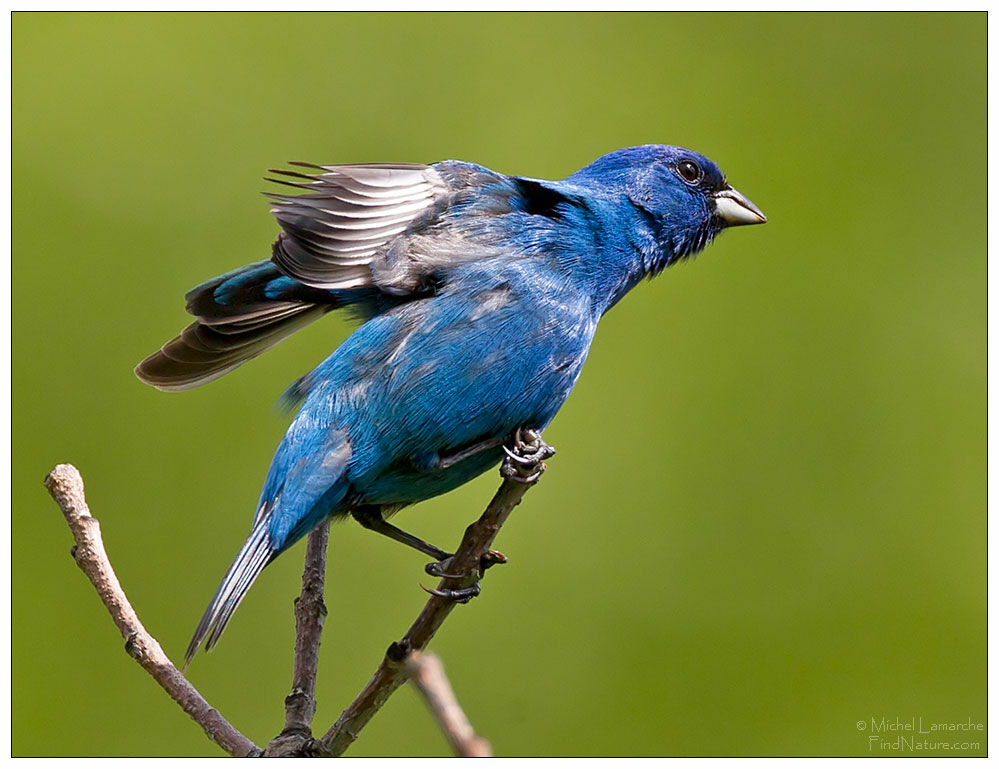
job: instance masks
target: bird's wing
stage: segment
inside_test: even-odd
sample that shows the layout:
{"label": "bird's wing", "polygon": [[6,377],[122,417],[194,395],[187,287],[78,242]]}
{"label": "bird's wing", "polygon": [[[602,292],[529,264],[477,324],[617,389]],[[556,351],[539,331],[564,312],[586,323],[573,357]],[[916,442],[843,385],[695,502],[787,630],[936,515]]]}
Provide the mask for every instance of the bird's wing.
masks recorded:
{"label": "bird's wing", "polygon": [[561,242],[551,231],[563,204],[574,204],[571,195],[556,183],[503,175],[471,163],[444,161],[434,165],[386,164],[319,166],[298,163],[312,172],[276,171],[292,180],[281,182],[305,191],[300,194],[270,194],[272,210],[283,229],[274,244],[272,259],[245,266],[200,285],[187,294],[187,310],[198,320],[138,365],[135,372],[141,380],[163,390],[185,390],[210,382],[257,356],[307,324],[339,306],[353,305],[361,317],[375,314],[406,300],[436,292],[461,265],[493,258],[516,259],[533,246]]}
{"label": "bird's wing", "polygon": [[345,289],[372,286],[372,277],[369,266],[376,253],[404,231],[448,192],[448,187],[433,167],[414,164],[376,164],[325,166],[295,163],[299,166],[311,169],[312,173],[273,170],[296,181],[272,180],[307,191],[296,195],[268,193],[272,212],[284,230],[273,246],[273,262],[287,275],[309,286],[328,289]]}
{"label": "bird's wing", "polygon": [[[503,175],[478,165],[457,161],[444,161],[433,166],[398,164],[319,166],[298,163],[313,172],[275,171],[295,180],[280,182],[306,191],[300,194],[270,194],[271,210],[284,230],[274,243],[272,261],[286,275],[310,287],[335,290],[371,288],[397,297],[423,293],[436,282],[446,281],[448,271],[456,265],[502,255],[517,256],[517,244],[510,239],[517,233],[551,224],[559,206],[572,200],[553,183]],[[525,215],[518,223],[501,224],[501,218],[511,214]]]}

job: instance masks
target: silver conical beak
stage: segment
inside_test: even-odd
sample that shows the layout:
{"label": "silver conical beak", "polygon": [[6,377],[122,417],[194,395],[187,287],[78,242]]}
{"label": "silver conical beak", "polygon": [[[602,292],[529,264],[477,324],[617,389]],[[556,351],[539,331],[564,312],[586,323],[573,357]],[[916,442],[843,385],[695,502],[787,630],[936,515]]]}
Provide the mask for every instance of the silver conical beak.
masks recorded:
{"label": "silver conical beak", "polygon": [[713,195],[716,209],[716,215],[724,221],[727,226],[734,226],[767,223],[767,218],[760,209],[738,191],[729,186]]}

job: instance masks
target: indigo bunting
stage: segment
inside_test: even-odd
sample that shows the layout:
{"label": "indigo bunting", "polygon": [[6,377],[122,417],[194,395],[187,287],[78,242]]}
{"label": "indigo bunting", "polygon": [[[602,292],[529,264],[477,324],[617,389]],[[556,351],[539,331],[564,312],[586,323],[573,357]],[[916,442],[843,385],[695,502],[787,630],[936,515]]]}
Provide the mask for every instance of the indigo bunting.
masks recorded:
{"label": "indigo bunting", "polygon": [[674,146],[646,145],[613,151],[559,182],[505,175],[471,163],[448,160],[434,164],[293,165],[304,170],[276,171],[296,192],[268,195],[281,228],[270,257],[207,281],[186,294],[187,309],[197,320],[136,368],[139,379],[162,390],[186,390],[217,379],[333,309],[346,307],[363,322],[326,360],[291,386],[284,401],[300,407],[272,460],[249,535],[216,592],[187,649],[188,662],[202,643],[210,650],[262,568],[326,518],[348,516],[443,561],[449,554],[389,524],[384,518],[406,505],[450,491],[499,463],[505,442],[521,430],[543,431],[565,401],[580,374],[599,319],[638,282],[701,250],[725,227],[766,222],[763,212],[728,184],[718,165],[696,152]]}

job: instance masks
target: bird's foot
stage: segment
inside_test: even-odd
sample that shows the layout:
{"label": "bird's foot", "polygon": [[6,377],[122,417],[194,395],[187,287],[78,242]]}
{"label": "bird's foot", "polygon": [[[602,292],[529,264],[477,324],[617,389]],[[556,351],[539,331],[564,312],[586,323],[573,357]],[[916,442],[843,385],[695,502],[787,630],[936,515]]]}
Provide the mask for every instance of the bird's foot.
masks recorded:
{"label": "bird's foot", "polygon": [[[450,573],[449,570],[453,556],[449,556],[443,559],[426,564],[425,568],[425,572],[431,576],[439,578],[461,579],[468,575]],[[504,564],[508,562],[507,557],[502,553],[496,550],[489,550],[480,557],[478,575],[481,576],[489,567],[499,564]]]}
{"label": "bird's foot", "polygon": [[[494,565],[507,563],[508,559],[504,554],[496,550],[489,550],[480,557],[477,571],[474,575],[449,573],[453,556],[426,565],[425,570],[429,575],[444,579],[463,580],[473,576],[481,577],[486,570]],[[481,590],[480,584],[477,580],[472,584],[466,587],[452,588],[428,588],[421,585],[421,588],[432,595],[464,604],[480,594]]]}
{"label": "bird's foot", "polygon": [[448,567],[451,563],[452,555],[439,561],[430,562],[425,565],[425,572],[429,575],[438,578],[449,578],[456,579],[461,577],[461,575],[452,574],[446,571]]}
{"label": "bird's foot", "polygon": [[448,589],[428,588],[421,585],[424,591],[435,596],[451,600],[457,603],[465,604],[475,597],[479,595],[481,591],[480,583],[477,581],[470,586],[462,588]]}
{"label": "bird's foot", "polygon": [[530,429],[524,429],[518,428],[514,435],[511,447],[503,446],[506,457],[501,468],[501,475],[506,479],[526,484],[532,484],[537,481],[546,468],[544,461],[555,454],[555,449],[544,441],[540,432]]}

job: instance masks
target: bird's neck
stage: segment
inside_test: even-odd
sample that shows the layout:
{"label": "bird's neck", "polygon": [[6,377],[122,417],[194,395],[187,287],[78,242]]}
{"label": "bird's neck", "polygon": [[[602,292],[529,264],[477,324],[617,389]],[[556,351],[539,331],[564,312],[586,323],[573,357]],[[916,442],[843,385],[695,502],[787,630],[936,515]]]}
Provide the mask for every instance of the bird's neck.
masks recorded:
{"label": "bird's neck", "polygon": [[704,246],[709,238],[698,238],[695,233],[666,236],[652,216],[622,195],[616,198],[590,199],[586,205],[586,214],[593,242],[589,249],[579,249],[580,258],[577,263],[570,265],[578,280],[585,282],[587,290],[594,299],[594,309],[600,316],[615,305],[622,297],[642,280],[656,276],[667,267]]}
{"label": "bird's neck", "polygon": [[710,220],[684,226],[666,224],[632,201],[627,199],[617,202],[602,231],[611,235],[605,236],[605,252],[613,256],[602,261],[609,268],[605,283],[609,289],[604,313],[643,279],[655,277],[668,267],[695,255],[705,248],[721,230],[715,221]]}

